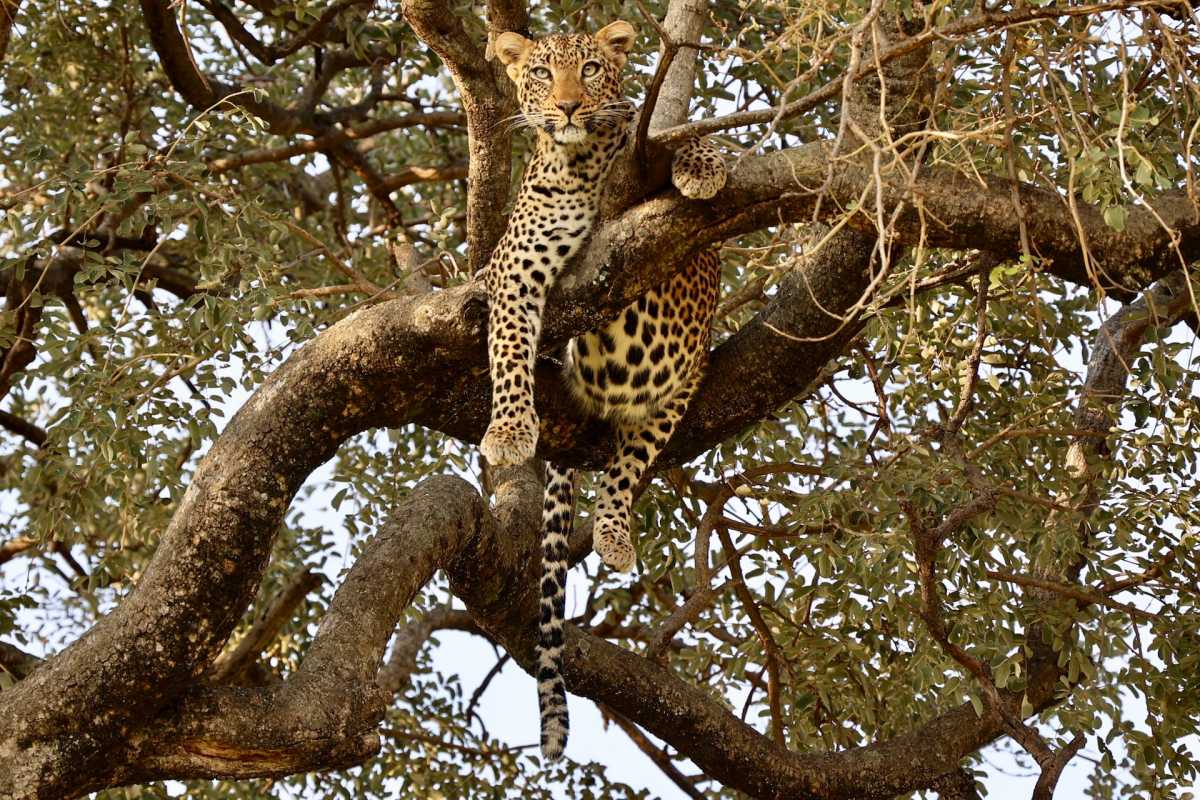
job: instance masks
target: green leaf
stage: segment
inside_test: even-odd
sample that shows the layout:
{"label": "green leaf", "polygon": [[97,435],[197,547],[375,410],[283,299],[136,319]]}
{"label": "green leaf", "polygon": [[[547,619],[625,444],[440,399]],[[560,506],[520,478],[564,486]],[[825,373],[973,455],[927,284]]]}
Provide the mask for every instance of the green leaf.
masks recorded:
{"label": "green leaf", "polygon": [[1105,223],[1111,228],[1118,231],[1124,231],[1127,217],[1126,207],[1113,205],[1106,208],[1103,215]]}

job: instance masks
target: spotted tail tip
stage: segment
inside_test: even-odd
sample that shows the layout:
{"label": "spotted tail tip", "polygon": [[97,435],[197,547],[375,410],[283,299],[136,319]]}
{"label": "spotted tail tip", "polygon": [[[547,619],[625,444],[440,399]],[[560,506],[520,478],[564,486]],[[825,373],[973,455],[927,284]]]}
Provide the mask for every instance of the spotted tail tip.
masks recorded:
{"label": "spotted tail tip", "polygon": [[561,724],[556,721],[547,725],[543,728],[541,740],[541,751],[543,761],[547,763],[556,761],[562,758],[566,745],[568,730]]}

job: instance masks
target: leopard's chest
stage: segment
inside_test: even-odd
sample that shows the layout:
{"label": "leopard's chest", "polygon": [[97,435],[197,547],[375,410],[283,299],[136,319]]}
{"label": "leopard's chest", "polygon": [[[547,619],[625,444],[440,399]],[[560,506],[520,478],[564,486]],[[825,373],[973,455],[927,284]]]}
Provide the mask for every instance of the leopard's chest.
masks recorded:
{"label": "leopard's chest", "polygon": [[568,345],[566,364],[567,379],[574,394],[595,415],[611,419],[636,420],[648,418],[679,392],[703,364],[707,355],[712,314],[715,307],[719,282],[719,267],[714,254],[702,254],[691,267],[628,306],[617,319],[600,329],[578,337]]}

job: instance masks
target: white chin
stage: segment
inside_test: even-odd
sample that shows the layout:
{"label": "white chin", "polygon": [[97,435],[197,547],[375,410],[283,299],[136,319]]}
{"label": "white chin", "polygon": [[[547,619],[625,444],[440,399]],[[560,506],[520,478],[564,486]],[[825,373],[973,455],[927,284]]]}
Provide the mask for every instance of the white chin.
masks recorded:
{"label": "white chin", "polygon": [[587,133],[583,128],[573,125],[557,130],[554,134],[553,139],[560,144],[577,144],[583,142],[587,137]]}

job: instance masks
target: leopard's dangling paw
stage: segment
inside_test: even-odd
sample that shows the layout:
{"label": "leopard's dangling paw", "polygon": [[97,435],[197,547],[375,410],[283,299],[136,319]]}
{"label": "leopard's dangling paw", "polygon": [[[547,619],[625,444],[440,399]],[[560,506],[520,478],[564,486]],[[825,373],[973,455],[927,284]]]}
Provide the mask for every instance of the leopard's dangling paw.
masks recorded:
{"label": "leopard's dangling paw", "polygon": [[533,457],[537,444],[539,432],[537,415],[531,411],[520,417],[494,419],[480,443],[480,451],[489,464],[494,467],[515,466],[523,463]]}
{"label": "leopard's dangling paw", "polygon": [[636,563],[636,552],[631,540],[628,523],[612,517],[602,516],[595,519],[593,531],[593,548],[607,565],[618,572],[630,572]]}
{"label": "leopard's dangling paw", "polygon": [[672,165],[672,181],[684,196],[693,199],[708,199],[715,195],[726,184],[727,172],[723,157],[719,150],[705,139],[694,139],[675,152]]}

